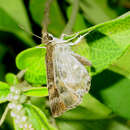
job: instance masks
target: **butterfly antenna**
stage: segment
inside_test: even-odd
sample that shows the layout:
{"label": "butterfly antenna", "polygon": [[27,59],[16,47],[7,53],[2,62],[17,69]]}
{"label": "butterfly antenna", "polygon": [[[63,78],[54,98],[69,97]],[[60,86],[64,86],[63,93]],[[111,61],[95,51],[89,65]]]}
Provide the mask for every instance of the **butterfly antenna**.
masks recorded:
{"label": "butterfly antenna", "polygon": [[50,23],[49,15],[52,2],[54,1],[52,0],[47,0],[45,4],[44,14],[44,18],[42,24],[42,39],[43,37],[42,43],[47,42],[49,40],[48,33],[48,26]]}
{"label": "butterfly antenna", "polygon": [[32,35],[33,36],[34,36],[42,40],[43,40],[41,37],[25,29],[23,26],[19,25],[20,28],[26,32]]}

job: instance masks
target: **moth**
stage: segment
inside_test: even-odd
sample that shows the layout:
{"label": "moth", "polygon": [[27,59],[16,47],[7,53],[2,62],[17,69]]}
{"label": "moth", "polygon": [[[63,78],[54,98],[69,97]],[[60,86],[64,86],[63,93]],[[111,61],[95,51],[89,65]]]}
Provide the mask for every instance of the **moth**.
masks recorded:
{"label": "moth", "polygon": [[46,58],[47,78],[47,86],[49,94],[49,100],[52,114],[55,118],[61,115],[66,111],[75,107],[81,102],[82,98],[83,95],[89,91],[91,82],[91,79],[84,65],[91,66],[91,62],[85,58],[75,53],[71,50],[71,46],[78,44],[85,35],[81,36],[73,43],[71,42],[73,38],[68,40],[59,39],[54,37],[50,34],[47,33],[44,37],[44,41],[46,41]]}

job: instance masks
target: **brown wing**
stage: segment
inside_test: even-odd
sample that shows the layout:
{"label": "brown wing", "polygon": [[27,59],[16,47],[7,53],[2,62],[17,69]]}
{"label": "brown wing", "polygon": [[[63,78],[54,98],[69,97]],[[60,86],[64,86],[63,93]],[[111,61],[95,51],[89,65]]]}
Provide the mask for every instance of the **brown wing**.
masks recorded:
{"label": "brown wing", "polygon": [[[78,96],[74,94],[67,90],[62,90],[64,89],[65,89],[63,85],[63,89],[60,91],[58,91],[60,90],[56,88],[60,86],[57,86],[55,89],[54,85],[52,88],[54,89],[49,90],[50,92],[49,96],[51,111],[54,117],[60,116],[62,114],[69,109],[73,107],[70,107],[78,101],[76,100],[79,100]],[[65,92],[60,92],[62,91],[63,91]],[[60,87],[62,87],[61,85]]]}

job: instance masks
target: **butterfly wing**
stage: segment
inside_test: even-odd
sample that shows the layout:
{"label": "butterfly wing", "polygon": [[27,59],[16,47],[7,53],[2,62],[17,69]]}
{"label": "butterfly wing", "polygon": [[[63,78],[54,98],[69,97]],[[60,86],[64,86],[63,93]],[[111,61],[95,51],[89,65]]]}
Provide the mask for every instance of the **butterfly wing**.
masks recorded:
{"label": "butterfly wing", "polygon": [[[54,116],[58,116],[62,114],[65,111],[75,107],[76,106],[81,102],[82,97],[84,93],[88,92],[88,91],[90,87],[90,78],[87,71],[83,65],[73,56],[72,55],[71,51],[68,45],[63,44],[61,45],[57,44],[59,45],[56,45],[53,51],[53,62],[54,76],[54,80],[56,88],[58,92],[59,96],[57,99],[53,99],[52,104],[54,105],[51,105],[53,112],[52,112]],[[63,105],[64,103],[64,109],[57,112],[54,106],[57,107],[53,104],[57,104],[57,102],[62,102]],[[57,109],[58,110],[61,108]]]}

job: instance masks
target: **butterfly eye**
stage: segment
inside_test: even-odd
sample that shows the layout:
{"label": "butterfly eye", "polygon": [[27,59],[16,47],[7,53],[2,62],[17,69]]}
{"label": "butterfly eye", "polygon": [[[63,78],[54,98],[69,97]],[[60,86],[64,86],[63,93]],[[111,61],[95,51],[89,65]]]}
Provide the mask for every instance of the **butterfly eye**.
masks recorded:
{"label": "butterfly eye", "polygon": [[51,34],[47,34],[48,41],[49,40],[53,40],[53,36]]}
{"label": "butterfly eye", "polygon": [[53,40],[53,36],[51,34],[45,33],[43,35],[43,39],[44,41],[48,41]]}

